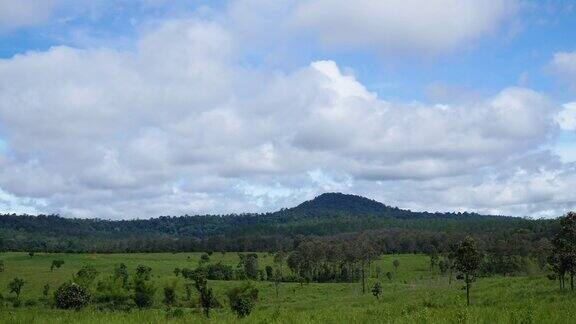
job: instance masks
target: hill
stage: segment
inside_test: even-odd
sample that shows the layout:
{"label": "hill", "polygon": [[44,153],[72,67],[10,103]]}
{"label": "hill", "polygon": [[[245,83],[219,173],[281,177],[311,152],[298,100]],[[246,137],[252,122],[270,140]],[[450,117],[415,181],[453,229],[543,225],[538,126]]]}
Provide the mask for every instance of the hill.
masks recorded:
{"label": "hill", "polygon": [[414,212],[393,207],[364,197],[339,193],[326,193],[295,207],[280,210],[276,212],[259,214],[180,216],[162,216],[157,218],[132,220],[72,219],[53,215],[0,215],[0,248],[7,250],[37,250],[78,252],[83,251],[117,252],[132,251],[190,251],[203,249],[252,250],[268,250],[291,245],[300,236],[323,236],[328,237],[351,234],[366,231],[381,231],[381,236],[391,236],[395,240],[404,240],[409,236],[415,243],[407,244],[405,250],[414,250],[418,240],[417,236],[446,235],[460,236],[470,234],[495,236],[521,230],[533,233],[535,237],[546,236],[554,222],[543,220],[536,221],[513,217],[479,215],[472,213],[440,213]]}

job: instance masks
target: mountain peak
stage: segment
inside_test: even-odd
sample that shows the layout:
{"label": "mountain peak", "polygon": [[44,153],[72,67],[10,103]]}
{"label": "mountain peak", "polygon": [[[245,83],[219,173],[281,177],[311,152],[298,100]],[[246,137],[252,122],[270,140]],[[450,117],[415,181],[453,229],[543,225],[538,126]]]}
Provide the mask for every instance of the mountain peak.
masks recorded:
{"label": "mountain peak", "polygon": [[317,213],[327,213],[338,212],[358,214],[383,215],[392,208],[377,201],[361,196],[336,192],[330,192],[328,193],[324,193],[311,200],[302,203],[295,208],[296,210]]}

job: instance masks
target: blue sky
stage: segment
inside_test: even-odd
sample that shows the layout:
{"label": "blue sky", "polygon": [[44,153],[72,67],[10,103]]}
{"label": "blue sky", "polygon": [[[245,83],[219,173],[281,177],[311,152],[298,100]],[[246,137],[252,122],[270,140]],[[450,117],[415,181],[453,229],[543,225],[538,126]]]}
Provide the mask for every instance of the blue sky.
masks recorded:
{"label": "blue sky", "polygon": [[272,2],[261,0],[208,1],[136,0],[124,1],[0,0],[0,211],[59,213],[67,216],[117,218],[157,216],[163,214],[218,213],[273,210],[292,205],[326,191],[340,191],[364,195],[392,205],[419,210],[466,211],[552,218],[575,207],[576,194],[565,192],[576,184],[576,105],[576,6],[572,1],[470,0],[399,1],[287,0]]}

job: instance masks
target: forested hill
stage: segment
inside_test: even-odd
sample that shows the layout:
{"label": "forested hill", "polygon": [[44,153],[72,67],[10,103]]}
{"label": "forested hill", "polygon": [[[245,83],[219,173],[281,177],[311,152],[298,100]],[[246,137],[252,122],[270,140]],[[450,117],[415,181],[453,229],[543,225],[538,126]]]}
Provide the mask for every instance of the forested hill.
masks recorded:
{"label": "forested hill", "polygon": [[129,251],[182,251],[204,249],[249,250],[268,250],[280,247],[288,248],[302,236],[315,236],[334,237],[366,231],[379,232],[381,236],[405,241],[401,251],[418,249],[418,244],[426,237],[431,240],[443,235],[458,237],[469,234],[494,238],[514,232],[523,231],[533,239],[549,236],[555,221],[541,220],[529,220],[520,218],[499,216],[485,216],[472,213],[437,213],[415,212],[388,206],[379,202],[363,197],[338,193],[327,193],[294,207],[271,213],[258,214],[181,216],[174,217],[166,216],[151,219],[114,221],[97,219],[73,219],[52,215],[0,215],[0,248],[5,250],[92,251],[118,252]]}

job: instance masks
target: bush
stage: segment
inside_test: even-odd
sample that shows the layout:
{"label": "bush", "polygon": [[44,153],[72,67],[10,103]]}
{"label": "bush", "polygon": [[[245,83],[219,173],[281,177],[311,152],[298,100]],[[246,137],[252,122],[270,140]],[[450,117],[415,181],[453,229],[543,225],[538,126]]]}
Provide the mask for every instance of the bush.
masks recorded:
{"label": "bush", "polygon": [[80,309],[86,306],[90,302],[91,296],[87,288],[81,285],[77,284],[73,282],[68,282],[59,287],[54,294],[54,300],[56,308],[65,309]]}
{"label": "bush", "polygon": [[131,307],[130,303],[131,296],[129,291],[124,286],[123,278],[113,275],[99,282],[97,286],[97,292],[93,298],[94,302],[99,303],[98,308],[102,310],[127,310]]}
{"label": "bush", "polygon": [[152,284],[145,280],[136,280],[134,284],[134,291],[133,300],[136,305],[140,308],[147,308],[153,305],[154,296],[156,291],[155,287]]}
{"label": "bush", "polygon": [[258,298],[258,289],[249,284],[247,284],[242,286],[231,289],[227,294],[229,299],[231,309],[237,314],[238,318],[242,318],[249,315],[253,309]]}
{"label": "bush", "polygon": [[99,273],[92,265],[84,265],[76,274],[74,277],[74,282],[85,287],[89,287],[92,284]]}
{"label": "bush", "polygon": [[174,282],[172,285],[164,287],[164,304],[169,307],[174,305],[176,302],[176,286]]}
{"label": "bush", "polygon": [[152,268],[143,265],[139,265],[136,270],[136,275],[134,279],[134,292],[133,299],[135,304],[140,308],[145,308],[153,306],[154,297],[156,290],[153,284],[149,282],[151,275]]}

